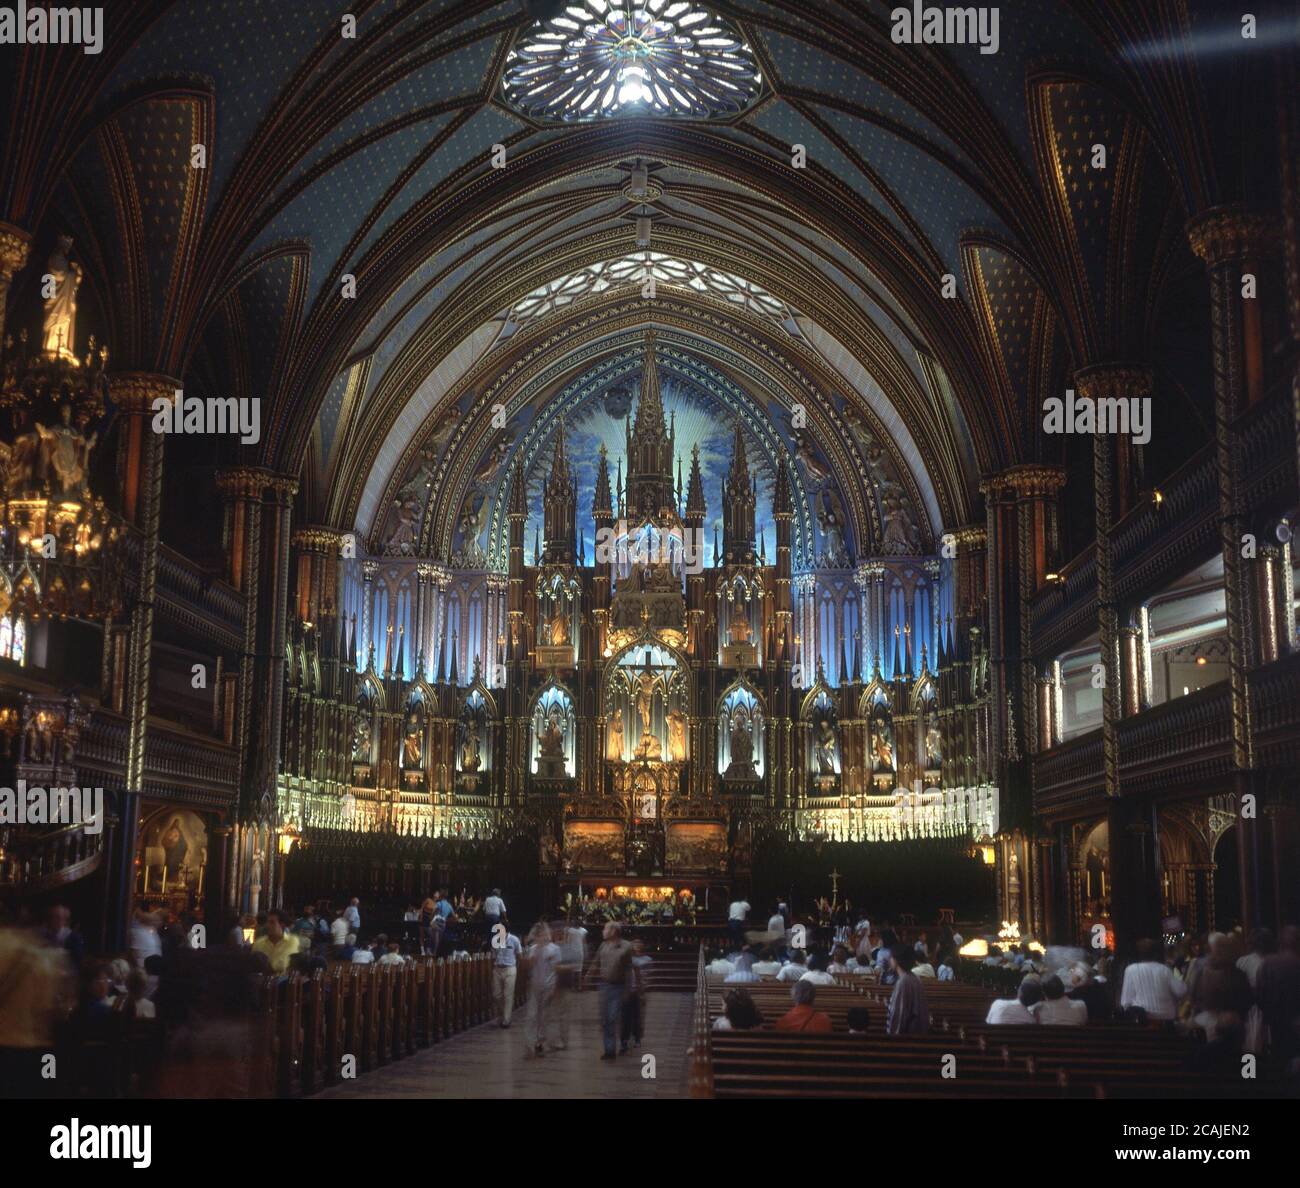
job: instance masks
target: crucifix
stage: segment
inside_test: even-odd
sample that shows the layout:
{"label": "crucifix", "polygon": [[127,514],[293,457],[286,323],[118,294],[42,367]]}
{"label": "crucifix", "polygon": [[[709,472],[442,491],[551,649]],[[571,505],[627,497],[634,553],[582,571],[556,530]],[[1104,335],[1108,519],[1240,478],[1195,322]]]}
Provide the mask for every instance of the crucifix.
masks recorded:
{"label": "crucifix", "polygon": [[841,876],[837,869],[834,868],[830,876],[832,883],[833,894],[832,903],[833,908],[837,905],[838,895],[838,881]]}

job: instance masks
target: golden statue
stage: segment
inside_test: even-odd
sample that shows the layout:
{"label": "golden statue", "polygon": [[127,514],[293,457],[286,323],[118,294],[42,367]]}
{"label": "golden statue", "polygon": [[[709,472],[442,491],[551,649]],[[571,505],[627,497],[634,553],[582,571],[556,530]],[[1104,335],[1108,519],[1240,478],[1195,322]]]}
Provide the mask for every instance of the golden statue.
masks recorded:
{"label": "golden statue", "polygon": [[545,727],[539,735],[539,755],[548,758],[562,758],[564,753],[564,731],[560,718],[560,712],[558,707],[553,706],[548,714]]}
{"label": "golden statue", "polygon": [[466,725],[466,730],[461,751],[461,771],[468,773],[478,773],[481,763],[481,756],[477,722],[471,719]]}
{"label": "golden statue", "polygon": [[568,617],[562,604],[557,606],[549,622],[550,632],[550,646],[565,646],[569,641],[569,628]]}
{"label": "golden statue", "polygon": [[46,473],[53,481],[56,493],[61,495],[80,494],[85,490],[88,471],[88,457],[97,440],[97,433],[87,438],[72,425],[72,405],[65,402],[60,409],[60,424],[48,428],[36,421],[35,428],[40,440]]}
{"label": "golden statue", "polygon": [[747,643],[751,641],[751,629],[747,612],[743,611],[734,611],[729,623],[729,640],[731,644]]}
{"label": "golden statue", "polygon": [[623,758],[624,736],[625,730],[623,714],[621,709],[616,709],[608,727],[606,757],[610,762],[621,762]]}
{"label": "golden statue", "polygon": [[671,760],[680,762],[686,759],[686,719],[680,711],[675,709],[667,715],[669,755]]}
{"label": "golden statue", "polygon": [[637,679],[637,700],[638,712],[640,716],[643,736],[652,733],[650,729],[655,678],[646,668],[639,675]]}
{"label": "golden statue", "polygon": [[71,237],[64,235],[59,237],[55,248],[48,259],[46,272],[54,281],[53,293],[46,297],[43,324],[43,350],[48,356],[75,361],[74,337],[75,333],[76,296],[83,274],[80,265],[67,259],[72,243]]}

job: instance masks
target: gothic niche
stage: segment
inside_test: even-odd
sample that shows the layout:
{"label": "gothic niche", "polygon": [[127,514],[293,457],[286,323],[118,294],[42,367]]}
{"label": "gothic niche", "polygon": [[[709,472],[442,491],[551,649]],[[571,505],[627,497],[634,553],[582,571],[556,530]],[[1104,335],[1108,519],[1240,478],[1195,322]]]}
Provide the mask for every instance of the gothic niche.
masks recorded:
{"label": "gothic niche", "polygon": [[759,667],[760,655],[757,645],[763,619],[762,611],[764,592],[761,578],[738,573],[719,590],[719,620],[720,662],[723,667],[745,670]]}
{"label": "gothic niche", "polygon": [[816,795],[829,795],[837,788],[841,771],[841,759],[837,713],[832,697],[824,687],[818,687],[805,700],[803,713],[806,763]]}
{"label": "gothic niche", "polygon": [[873,779],[878,789],[885,791],[892,789],[896,780],[897,761],[894,728],[888,703],[883,692],[877,692],[871,706],[868,720],[869,738],[869,755]]}
{"label": "gothic niche", "polygon": [[629,648],[607,671],[605,694],[606,730],[605,751],[608,762],[625,763],[636,761],[684,763],[688,752],[687,729],[689,701],[684,670],[679,667],[673,653],[657,644]]}
{"label": "gothic niche", "polygon": [[552,669],[572,669],[577,662],[580,591],[576,580],[557,570],[552,570],[539,576],[537,587],[537,660],[540,667]]}
{"label": "gothic niche", "polygon": [[566,780],[575,775],[576,735],[576,715],[572,697],[560,686],[553,684],[543,689],[536,700],[532,717],[532,771],[539,780]]}
{"label": "gothic niche", "polygon": [[423,696],[417,691],[408,703],[403,723],[401,763],[404,772],[418,774],[424,770],[425,728],[426,709]]}
{"label": "gothic niche", "polygon": [[358,697],[352,723],[352,780],[353,784],[370,785],[373,774],[372,766],[375,742],[377,700],[372,686],[368,683],[363,685]]}
{"label": "gothic niche", "polygon": [[764,720],[761,702],[756,692],[746,684],[738,683],[730,688],[721,701],[718,717],[718,757],[719,771],[724,780],[743,782],[761,780],[764,768]]}
{"label": "gothic niche", "polygon": [[483,689],[475,684],[463,700],[458,721],[456,745],[456,764],[459,786],[469,792],[476,791],[480,782],[490,771],[491,748],[489,744],[493,718],[491,705]]}
{"label": "gothic niche", "polygon": [[924,770],[924,781],[927,786],[938,785],[942,759],[941,735],[936,692],[933,684],[927,677],[919,687],[915,696],[916,724],[917,735],[916,753],[920,760],[919,766]]}

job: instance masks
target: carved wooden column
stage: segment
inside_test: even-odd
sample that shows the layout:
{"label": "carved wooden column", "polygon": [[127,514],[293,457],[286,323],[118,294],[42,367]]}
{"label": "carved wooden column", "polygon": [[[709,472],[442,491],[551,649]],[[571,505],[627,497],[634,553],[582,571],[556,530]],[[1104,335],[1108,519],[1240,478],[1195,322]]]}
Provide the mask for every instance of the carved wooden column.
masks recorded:
{"label": "carved wooden column", "polygon": [[155,594],[158,559],[164,449],[163,436],[152,429],[153,401],[172,398],[180,383],[169,377],[147,373],[122,373],[110,377],[110,394],[125,420],[123,438],[124,490],[129,493],[125,511],[141,535],[135,601],[131,610],[127,662],[125,706],[128,728],[123,804],[118,814],[120,845],[110,857],[110,890],[117,913],[112,933],[118,949],[125,943],[128,908],[132,896],[133,868],[140,803],[144,792]]}
{"label": "carved wooden column", "polygon": [[[1241,207],[1225,207],[1206,212],[1188,223],[1188,238],[1194,252],[1206,263],[1210,286],[1212,348],[1215,397],[1215,455],[1218,478],[1220,533],[1224,570],[1235,783],[1239,805],[1245,795],[1256,793],[1253,719],[1249,687],[1249,669],[1257,660],[1258,621],[1252,587],[1252,563],[1242,555],[1243,536],[1252,528],[1245,491],[1246,477],[1243,444],[1235,425],[1244,411],[1260,397],[1262,384],[1260,320],[1255,300],[1242,296],[1242,276],[1258,273],[1260,263],[1273,247],[1275,237],[1272,219]],[[1260,917],[1259,832],[1255,817],[1237,817],[1242,917],[1247,928],[1257,925]]]}
{"label": "carved wooden column", "polygon": [[[1106,794],[1110,799],[1109,823],[1111,875],[1113,884],[1112,911],[1118,947],[1129,948],[1141,936],[1150,933],[1151,904],[1158,899],[1158,887],[1147,885],[1152,874],[1142,846],[1141,808],[1121,798],[1118,724],[1124,713],[1124,680],[1111,533],[1125,503],[1120,484],[1128,480],[1117,470],[1117,458],[1125,455],[1125,442],[1113,440],[1115,434],[1094,434],[1095,547],[1100,654],[1103,679],[1103,770]],[[1075,374],[1076,394],[1099,410],[1104,402],[1127,402],[1151,398],[1151,375],[1145,368],[1119,363],[1089,367]]]}

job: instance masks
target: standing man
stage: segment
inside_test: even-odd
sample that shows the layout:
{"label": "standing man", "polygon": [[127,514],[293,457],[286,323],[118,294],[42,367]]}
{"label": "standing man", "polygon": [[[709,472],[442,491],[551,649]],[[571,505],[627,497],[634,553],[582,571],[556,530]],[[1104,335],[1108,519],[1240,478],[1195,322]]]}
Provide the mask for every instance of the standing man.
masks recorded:
{"label": "standing man", "polygon": [[361,930],[361,919],[359,911],[359,899],[355,896],[350,899],[349,904],[345,910],[344,915],[351,931],[360,936]]}
{"label": "standing man", "polygon": [[888,1006],[886,1032],[892,1035],[925,1034],[929,1031],[930,1019],[925,993],[920,979],[911,972],[916,958],[914,950],[906,945],[901,945],[891,952],[890,965],[897,978]]}
{"label": "standing man", "polygon": [[767,925],[767,930],[769,941],[777,958],[782,960],[786,953],[786,922],[778,903],[777,908],[769,918]]}
{"label": "standing man", "polygon": [[506,1028],[510,1026],[513,1011],[519,959],[523,951],[519,938],[509,931],[508,922],[501,921],[490,936],[493,955],[493,981],[494,1003],[500,1017],[499,1027]]}
{"label": "standing man", "polygon": [[611,1060],[616,1059],[623,1000],[631,970],[632,946],[622,939],[620,924],[610,922],[604,926],[602,943],[598,948],[593,967],[599,979],[599,998],[604,1050],[600,1059]]}
{"label": "standing man", "polygon": [[751,905],[741,896],[730,903],[728,925],[731,938],[737,948],[742,947],[744,940],[744,927]]}
{"label": "standing man", "polygon": [[442,889],[436,892],[434,905],[435,917],[435,955],[441,955],[447,946],[447,930],[450,917],[455,913],[447,889]]}
{"label": "standing man", "polygon": [[489,897],[484,901],[483,908],[485,917],[491,933],[492,926],[499,922],[506,913],[506,906],[501,896],[500,888],[494,888]]}

